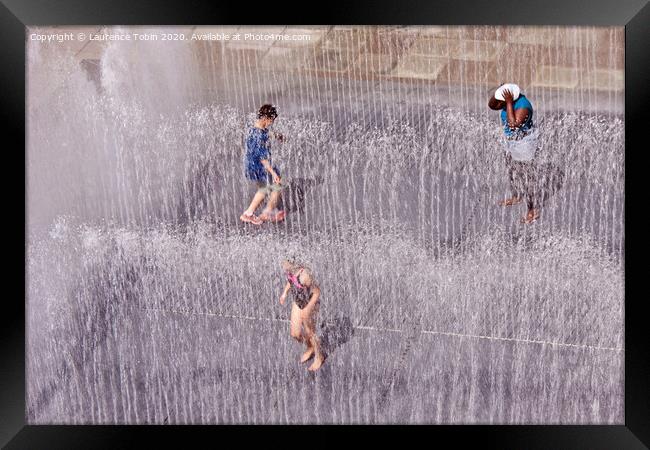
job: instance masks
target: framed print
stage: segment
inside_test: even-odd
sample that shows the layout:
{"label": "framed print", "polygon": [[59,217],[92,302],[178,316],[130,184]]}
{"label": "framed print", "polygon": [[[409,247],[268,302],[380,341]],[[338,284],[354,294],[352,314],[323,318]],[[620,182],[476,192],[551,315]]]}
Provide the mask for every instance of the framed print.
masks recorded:
{"label": "framed print", "polygon": [[632,149],[642,126],[648,5],[630,2],[629,7],[595,6],[592,21],[567,3],[559,20],[546,5],[533,20],[503,3],[469,17],[425,6],[381,19],[361,8],[345,18],[285,18],[295,25],[248,24],[244,14],[211,20],[206,10],[142,9],[138,20],[117,5],[114,12],[76,9],[67,21],[40,8],[7,4],[4,10],[7,64],[3,76],[16,150],[24,146],[24,304],[17,304],[16,331],[5,330],[15,348],[6,404],[18,409],[4,438],[9,448],[33,447],[42,438],[69,448],[74,441],[97,442],[109,432],[116,446],[125,425],[429,425],[431,431],[462,439],[472,434],[498,448],[615,447],[640,448],[647,443],[647,382],[639,297],[631,291],[628,195],[635,196]]}

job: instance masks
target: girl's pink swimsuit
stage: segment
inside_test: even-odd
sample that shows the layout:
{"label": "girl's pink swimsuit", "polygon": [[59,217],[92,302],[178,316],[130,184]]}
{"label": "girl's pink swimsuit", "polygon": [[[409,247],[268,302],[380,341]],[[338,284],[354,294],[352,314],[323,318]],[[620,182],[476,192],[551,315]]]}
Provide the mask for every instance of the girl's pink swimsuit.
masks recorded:
{"label": "girl's pink swimsuit", "polygon": [[311,288],[303,285],[299,281],[299,277],[303,270],[303,267],[295,275],[290,272],[286,272],[287,281],[289,282],[291,286],[289,292],[297,306],[302,310],[307,305],[311,297]]}

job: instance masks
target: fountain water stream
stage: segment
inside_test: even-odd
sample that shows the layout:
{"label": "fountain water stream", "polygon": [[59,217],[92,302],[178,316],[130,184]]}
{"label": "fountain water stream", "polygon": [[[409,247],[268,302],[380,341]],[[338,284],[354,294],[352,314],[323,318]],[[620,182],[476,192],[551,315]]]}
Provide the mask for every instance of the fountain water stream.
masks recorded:
{"label": "fountain water stream", "polygon": [[[479,62],[501,53],[495,76],[515,80],[528,78],[530,69],[516,56],[567,65],[566,57],[580,72],[617,64],[622,31],[608,28],[610,45],[605,52],[596,46],[597,29],[568,35],[576,45],[570,53],[566,42],[548,53],[514,47],[504,27],[447,28],[443,37],[427,37],[428,28],[324,29],[321,43],[292,51],[272,44],[264,53],[221,43],[203,47],[193,42],[112,42],[104,49],[93,79],[75,54],[30,43],[28,50],[27,253],[28,419],[29,423],[623,423],[624,154],[622,92],[544,87],[540,81],[528,90],[542,139],[539,161],[554,178],[545,185],[551,195],[537,224],[520,225],[522,210],[497,207],[508,188],[497,115],[486,108],[491,82],[478,65],[452,56],[470,54]],[[285,200],[290,211],[285,223],[254,228],[237,220],[253,193],[242,174],[243,139],[258,107],[266,101],[278,105],[280,115],[274,127],[288,138],[273,147],[274,158],[291,187]],[[282,286],[280,259],[292,252],[311,266],[324,291],[319,329],[330,358],[314,377],[297,363],[300,352],[288,334],[288,309],[277,304]],[[426,82],[404,77],[410,60],[436,71],[445,57],[423,58],[446,51],[450,55],[442,72],[459,82]],[[461,31],[474,38],[452,40]]]}

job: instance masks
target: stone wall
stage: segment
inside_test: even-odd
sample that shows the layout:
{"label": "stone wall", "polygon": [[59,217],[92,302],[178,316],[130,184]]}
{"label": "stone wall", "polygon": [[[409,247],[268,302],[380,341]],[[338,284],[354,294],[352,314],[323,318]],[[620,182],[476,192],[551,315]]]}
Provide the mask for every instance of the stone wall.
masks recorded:
{"label": "stone wall", "polygon": [[[203,87],[209,91],[225,90],[222,74],[245,66],[250,71],[252,67],[256,73],[273,74],[276,78],[293,79],[297,73],[304,77],[331,78],[343,80],[399,81],[403,83],[431,85],[437,89],[475,88],[483,93],[503,82],[516,82],[527,94],[563,99],[569,105],[585,98],[591,103],[600,102],[600,109],[622,111],[624,82],[624,27],[429,26],[425,27],[383,26],[252,26],[200,26],[196,27],[166,27],[157,29],[181,33],[195,49],[196,60],[203,82]],[[87,40],[65,43],[92,73],[107,43]],[[207,35],[266,34],[287,34],[308,36],[300,41],[268,40],[190,40],[193,33]],[[55,27],[46,31],[68,31],[89,33],[116,30],[103,27]],[[128,31],[152,29],[129,27]]]}

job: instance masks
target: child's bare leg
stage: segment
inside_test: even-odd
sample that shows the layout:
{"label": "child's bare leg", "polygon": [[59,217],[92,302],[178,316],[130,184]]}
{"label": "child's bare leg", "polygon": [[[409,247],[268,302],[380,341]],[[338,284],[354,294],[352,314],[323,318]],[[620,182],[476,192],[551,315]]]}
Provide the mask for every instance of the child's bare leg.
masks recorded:
{"label": "child's bare leg", "polygon": [[313,357],[315,350],[311,342],[306,340],[307,344],[307,348],[306,350],[301,357],[300,362],[302,363],[306,362]]}
{"label": "child's bare leg", "polygon": [[308,352],[311,351],[310,358],[313,353],[314,357],[314,360],[308,370],[313,371],[318,370],[324,362],[324,358],[320,346],[320,340],[316,333],[316,317],[318,310],[318,304],[312,310],[307,319],[303,321],[308,348]]}
{"label": "child's bare leg", "polygon": [[248,208],[245,212],[246,215],[254,214],[255,211],[263,201],[266,196],[266,193],[262,190],[258,190],[254,196]]}
{"label": "child's bare leg", "polygon": [[291,309],[290,326],[290,336],[300,343],[304,342],[304,339],[302,331],[302,323],[301,310],[294,302]]}
{"label": "child's bare leg", "polygon": [[315,315],[317,311],[318,305],[313,305],[301,310],[301,319],[303,327],[303,331],[304,341],[307,347],[306,351],[302,356],[300,361],[305,362],[312,358],[318,348],[318,342],[314,340],[315,332]]}
{"label": "child's bare leg", "polygon": [[540,210],[538,209],[529,209],[526,215],[521,218],[521,222],[525,224],[529,224],[537,220],[540,216]]}
{"label": "child's bare leg", "polygon": [[270,197],[266,207],[264,209],[263,213],[269,214],[276,206],[280,197],[280,192],[278,191],[273,191],[270,195]]}
{"label": "child's bare leg", "polygon": [[512,197],[501,201],[499,203],[500,206],[510,206],[515,205],[521,202],[522,201],[521,197],[515,196]]}
{"label": "child's bare leg", "polygon": [[528,209],[527,214],[521,218],[521,222],[525,224],[529,224],[537,220],[540,216],[540,210],[531,199],[527,203]]}
{"label": "child's bare leg", "polygon": [[312,345],[314,349],[314,353],[315,357],[313,362],[307,370],[314,371],[319,369],[322,365],[324,361],[324,357],[321,351],[319,339],[315,333],[314,333],[311,338]]}
{"label": "child's bare leg", "polygon": [[315,336],[315,328],[311,325],[312,319],[307,319],[303,320],[304,330],[304,341],[307,347],[300,360],[301,363],[308,361],[315,353],[317,347],[317,343],[314,338]]}
{"label": "child's bare leg", "polygon": [[519,172],[516,171],[520,168],[516,163],[512,161],[512,157],[508,154],[506,156],[506,164],[508,171],[509,181],[510,183],[511,197],[503,200],[499,202],[499,206],[512,206],[517,204],[522,201],[522,197],[519,192],[517,185],[516,178],[519,177]]}

